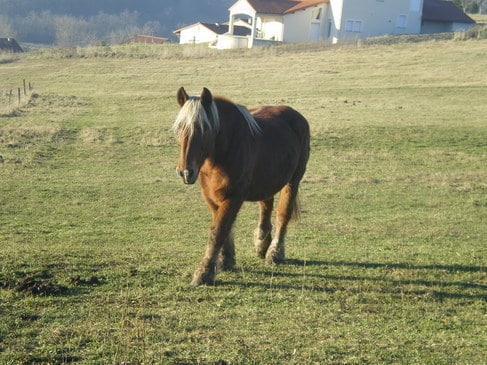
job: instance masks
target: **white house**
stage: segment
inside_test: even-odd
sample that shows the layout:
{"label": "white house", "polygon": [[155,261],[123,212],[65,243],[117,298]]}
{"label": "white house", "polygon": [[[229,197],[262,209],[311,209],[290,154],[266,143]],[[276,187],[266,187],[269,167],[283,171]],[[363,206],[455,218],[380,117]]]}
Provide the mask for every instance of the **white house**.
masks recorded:
{"label": "white house", "polygon": [[[324,14],[329,0],[239,0],[229,8],[229,33],[218,37],[217,48],[251,47],[255,45],[267,44],[277,42],[302,42],[323,39],[324,21]],[[247,19],[251,27],[251,33],[249,37],[238,37],[233,34],[235,19]]]}
{"label": "white house", "polygon": [[[228,23],[218,24],[220,23],[205,23],[199,22],[194,24],[178,29],[173,32],[179,39],[179,44],[187,44],[208,43],[212,46],[217,41],[218,36],[229,32],[229,28]],[[250,25],[247,23],[240,20],[236,20],[233,31],[235,36],[245,37],[250,35]]]}
{"label": "white house", "polygon": [[[229,9],[229,28],[228,33],[219,35],[216,44],[219,49],[243,47],[280,42],[309,42],[321,40],[329,41],[334,43],[384,35],[417,34],[424,30],[432,29],[433,25],[439,26],[439,21],[435,19],[427,20],[423,18],[423,7],[435,3],[442,9],[449,7],[451,12],[451,2],[438,0],[237,0]],[[250,35],[244,36],[236,34],[235,20],[242,19],[247,19],[250,26]],[[463,14],[455,5],[454,7]]]}
{"label": "white house", "polygon": [[331,30],[329,35],[334,43],[341,41],[359,39],[384,35],[390,35],[411,34],[420,33],[421,25],[421,19],[423,0],[330,0],[328,8],[328,20]]}

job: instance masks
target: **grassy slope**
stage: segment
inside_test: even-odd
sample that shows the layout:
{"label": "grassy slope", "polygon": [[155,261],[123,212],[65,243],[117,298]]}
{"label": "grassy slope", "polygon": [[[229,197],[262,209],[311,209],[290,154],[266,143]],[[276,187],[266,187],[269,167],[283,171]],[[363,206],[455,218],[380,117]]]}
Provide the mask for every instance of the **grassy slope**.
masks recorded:
{"label": "grassy slope", "polygon": [[[139,363],[214,362],[220,359],[233,363],[480,363],[486,358],[486,266],[487,170],[486,41],[476,41],[315,50],[307,52],[279,48],[257,51],[208,54],[207,50],[187,48],[184,59],[170,57],[177,50],[165,47],[139,49],[131,58],[132,47],[116,51],[128,53],[124,58],[63,58],[38,55],[0,66],[0,77],[9,88],[24,78],[34,83],[36,94],[15,118],[0,117],[0,220],[0,284],[6,288],[0,290],[0,363]],[[310,120],[313,136],[311,161],[301,189],[302,221],[289,230],[288,264],[266,268],[253,254],[251,235],[257,217],[254,204],[243,206],[236,228],[238,271],[218,275],[217,287],[189,288],[190,275],[202,254],[210,217],[196,187],[183,186],[173,172],[178,152],[170,128],[177,109],[174,94],[180,85],[197,94],[203,86],[246,105],[286,103],[301,111]],[[17,284],[29,278],[45,285],[50,295],[32,295]]]}

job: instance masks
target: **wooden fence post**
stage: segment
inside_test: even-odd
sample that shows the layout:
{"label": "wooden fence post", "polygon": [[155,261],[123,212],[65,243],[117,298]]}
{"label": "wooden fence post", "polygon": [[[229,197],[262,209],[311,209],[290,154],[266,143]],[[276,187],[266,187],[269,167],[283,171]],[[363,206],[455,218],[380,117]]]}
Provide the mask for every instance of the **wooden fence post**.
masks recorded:
{"label": "wooden fence post", "polygon": [[[31,83],[32,82],[27,82],[24,78],[23,80],[23,89],[24,97],[28,96],[27,95],[27,86],[29,87],[28,91],[31,93],[34,87]],[[14,101],[14,89],[7,90],[4,94],[5,97],[8,97],[8,105],[11,106]],[[20,106],[21,105],[22,97],[22,87],[18,87],[17,90],[18,105]],[[2,96],[0,93],[0,97]]]}

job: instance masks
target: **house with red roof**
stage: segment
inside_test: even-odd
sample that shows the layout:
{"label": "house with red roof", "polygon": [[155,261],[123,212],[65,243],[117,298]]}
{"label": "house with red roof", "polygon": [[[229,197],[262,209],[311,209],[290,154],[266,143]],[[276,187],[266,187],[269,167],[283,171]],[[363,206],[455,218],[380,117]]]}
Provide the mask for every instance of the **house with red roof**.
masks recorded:
{"label": "house with red roof", "polygon": [[233,37],[232,26],[234,19],[246,17],[251,25],[251,33],[247,43],[248,47],[276,42],[303,42],[326,41],[334,43],[384,35],[420,33],[423,0],[237,0],[229,9],[229,33],[218,38],[217,48],[234,48],[236,39],[240,45],[242,41],[237,37]]}
{"label": "house with red roof", "polygon": [[[220,49],[236,48],[279,43],[326,41],[333,43],[352,41],[376,36],[426,33],[452,31],[469,28],[475,23],[450,1],[438,0],[237,0],[229,9],[228,31],[218,34],[213,44]],[[242,34],[236,23],[243,21],[248,25],[247,34]]]}

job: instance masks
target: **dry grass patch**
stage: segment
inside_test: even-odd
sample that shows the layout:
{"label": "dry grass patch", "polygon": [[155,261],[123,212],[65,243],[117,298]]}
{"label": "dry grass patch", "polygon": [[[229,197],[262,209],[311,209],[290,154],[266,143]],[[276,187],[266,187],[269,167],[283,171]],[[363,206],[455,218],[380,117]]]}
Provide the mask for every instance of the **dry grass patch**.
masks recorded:
{"label": "dry grass patch", "polygon": [[14,128],[10,127],[6,127],[0,128],[0,143],[10,148],[25,148],[30,145],[49,141],[60,129],[58,125],[46,125],[44,126],[19,126]]}
{"label": "dry grass patch", "polygon": [[119,142],[119,140],[114,133],[113,129],[102,127],[89,127],[91,128],[86,128],[82,130],[79,134],[79,138],[82,142],[86,143],[103,144],[111,145]]}

